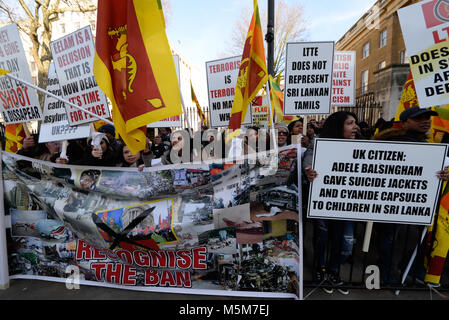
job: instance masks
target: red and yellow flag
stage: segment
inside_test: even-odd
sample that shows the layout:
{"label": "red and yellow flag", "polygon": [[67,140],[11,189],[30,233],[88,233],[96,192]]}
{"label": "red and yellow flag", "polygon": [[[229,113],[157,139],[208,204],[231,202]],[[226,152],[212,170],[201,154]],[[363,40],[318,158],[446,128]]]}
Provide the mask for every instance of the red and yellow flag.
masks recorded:
{"label": "red and yellow flag", "polygon": [[[448,225],[449,217],[449,184],[444,181],[442,196],[437,221],[432,225],[428,227],[428,232],[426,240],[426,257],[428,254],[430,249],[430,259],[425,261],[427,271],[424,280],[427,282],[438,284],[441,278],[449,249],[449,223]],[[435,240],[431,243],[432,235]]]}
{"label": "red and yellow flag", "polygon": [[146,143],[146,125],[172,116],[182,114],[182,109],[178,83],[174,63],[165,31],[165,25],[160,0],[98,0],[96,43],[96,51],[94,61],[94,74],[99,86],[112,102],[112,116],[116,131],[133,153],[144,150]]}
{"label": "red and yellow flag", "polygon": [[228,128],[235,131],[230,137],[239,135],[242,121],[244,121],[246,113],[251,102],[258,92],[268,80],[268,74],[266,65],[263,36],[261,27],[257,0],[254,0],[254,11],[247,35],[244,47],[239,71],[235,91],[235,95]]}
{"label": "red and yellow flag", "polygon": [[203,125],[206,125],[206,118],[202,111],[201,107],[198,101],[195,93],[193,87],[192,82],[190,82],[191,88],[191,98],[194,103],[195,103],[197,110],[199,116]]}
{"label": "red and yellow flag", "polygon": [[23,141],[26,136],[26,134],[23,123],[18,123],[14,124],[7,124],[5,128],[5,150],[6,152],[15,153],[22,148],[23,144]]}
{"label": "red and yellow flag", "polygon": [[271,75],[269,75],[270,89],[271,87],[270,93],[272,109],[273,109],[273,113],[277,119],[274,121],[278,122],[289,123],[293,121],[298,119],[298,117],[296,116],[285,116],[283,112],[283,101],[284,95],[279,85],[279,81],[277,80],[275,81]]}
{"label": "red and yellow flag", "polygon": [[438,113],[438,116],[432,116],[431,132],[429,142],[441,143],[443,138],[444,134],[449,132],[449,105],[442,107],[435,107],[431,108]]}
{"label": "red and yellow flag", "polygon": [[[431,142],[440,143],[444,134],[445,133],[449,132],[449,104],[444,107],[435,107],[431,108],[438,113],[438,116],[432,116],[431,132],[428,141]],[[398,107],[395,119],[394,127],[400,130],[401,126],[399,117],[402,112],[408,108],[419,105],[418,99],[417,97],[413,79],[411,72],[409,72],[400,101]]]}
{"label": "red and yellow flag", "polygon": [[407,109],[411,107],[419,105],[415,87],[411,71],[410,71],[407,78],[400,101],[398,107],[394,121],[395,121],[394,126],[396,128],[400,129],[401,127],[399,117],[402,112]]}
{"label": "red and yellow flag", "polygon": [[[425,282],[439,283],[449,248],[449,226],[447,222],[449,218],[449,185],[445,182],[443,189],[439,211],[438,219],[428,229],[426,244],[426,251],[430,251],[430,260],[426,260],[426,264],[427,270],[425,278]],[[449,104],[444,107],[433,107],[432,110],[436,111],[438,116],[432,116],[431,133],[429,136],[429,142],[440,142],[444,133],[449,132]],[[402,111],[414,106],[419,105],[412,75],[410,71],[407,79],[396,114],[394,127],[401,128],[399,117]],[[435,240],[431,249],[430,239],[434,233]],[[433,226],[437,226],[436,230]]]}

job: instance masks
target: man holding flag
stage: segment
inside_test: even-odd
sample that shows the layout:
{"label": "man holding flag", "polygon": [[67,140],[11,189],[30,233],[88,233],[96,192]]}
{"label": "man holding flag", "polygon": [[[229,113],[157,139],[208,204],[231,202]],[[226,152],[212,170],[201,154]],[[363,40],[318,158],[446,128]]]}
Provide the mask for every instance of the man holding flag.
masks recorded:
{"label": "man holding flag", "polygon": [[[394,128],[385,131],[375,136],[374,139],[379,140],[407,141],[426,142],[440,142],[443,133],[449,132],[449,113],[447,108],[434,107],[426,109],[420,108],[411,71],[406,81],[395,119]],[[449,249],[449,233],[448,229],[444,224],[448,217],[449,207],[449,190],[445,182],[442,192],[440,204],[434,219],[434,225],[427,228],[427,236],[425,245],[423,244],[418,250],[418,256],[414,265],[418,269],[415,271],[418,281],[424,281],[429,285],[438,286],[446,256]],[[383,242],[381,257],[384,257],[382,265],[391,267],[386,260],[390,259],[392,240],[396,231],[397,225],[393,224],[386,226],[381,226]],[[447,169],[437,172],[437,177],[448,182],[448,172]],[[427,269],[424,277],[423,268]],[[425,251],[427,257],[423,257]]]}
{"label": "man holding flag", "polygon": [[133,154],[145,149],[146,143],[146,125],[172,116],[182,114],[182,108],[180,94],[174,63],[165,31],[165,24],[160,0],[98,0],[98,8],[96,42],[96,51],[94,61],[94,72],[98,85],[111,101],[113,106],[112,117],[117,132]]}

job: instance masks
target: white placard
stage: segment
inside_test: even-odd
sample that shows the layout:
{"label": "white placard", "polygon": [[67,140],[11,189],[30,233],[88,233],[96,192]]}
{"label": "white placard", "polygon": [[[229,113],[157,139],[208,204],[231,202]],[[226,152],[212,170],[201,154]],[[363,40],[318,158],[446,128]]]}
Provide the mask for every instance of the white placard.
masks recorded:
{"label": "white placard", "polygon": [[[241,61],[241,56],[234,57],[206,62],[206,72],[208,88],[209,107],[210,111],[211,125],[212,128],[223,127],[228,127],[231,112],[235,94],[235,88]],[[251,108],[248,108],[243,124],[251,124]]]}
{"label": "white placard", "polygon": [[261,128],[268,128],[270,121],[269,107],[268,96],[266,95],[262,96],[260,95],[256,95],[251,104],[252,122],[250,125],[245,125],[245,127],[255,126]]}
{"label": "white placard", "polygon": [[368,221],[426,225],[431,224],[437,204],[441,182],[436,176],[436,172],[442,169],[447,151],[447,145],[441,144],[396,142],[324,139],[316,138],[313,162],[313,167],[319,175],[311,184],[308,207],[308,217],[315,218]]}
{"label": "white placard", "polygon": [[[39,133],[39,143],[42,143],[52,141],[58,141],[85,138],[90,136],[90,127],[87,125],[73,126],[69,126],[65,109],[65,104],[61,101],[47,95],[46,95],[44,104],[43,119]],[[46,90],[58,96],[62,96],[61,90],[53,61],[49,67]]]}
{"label": "white placard", "polygon": [[[159,121],[153,122],[147,125],[148,128],[153,128],[174,127],[182,127],[182,115],[176,115]],[[174,62],[179,86],[181,89],[180,71],[179,60],[179,56],[177,55],[173,55]]]}
{"label": "white placard", "polygon": [[[42,120],[42,113],[38,97],[36,90],[25,85],[18,81],[11,79],[3,75],[0,79],[0,108],[3,119],[6,124],[22,123],[32,121]],[[11,24],[0,28],[0,68],[10,71],[12,75],[29,83],[33,83],[32,77],[29,68],[26,57],[16,24]]]}
{"label": "white placard", "polygon": [[356,51],[336,51],[334,55],[333,71],[332,88],[332,106],[355,106],[355,77],[356,55]]}
{"label": "white placard", "polygon": [[[94,113],[103,118],[111,118],[106,96],[98,86],[93,73],[93,61],[95,53],[95,49],[91,29],[87,26],[56,40],[51,42],[50,45],[56,69],[62,92],[63,98],[77,105]],[[69,105],[66,105],[67,118],[70,126],[83,124],[97,121],[99,119]]]}
{"label": "white placard", "polygon": [[398,14],[406,48],[409,57],[411,70],[420,107],[432,107],[449,103],[449,31],[449,5],[444,1],[431,0],[433,1],[421,1],[415,4],[398,10]]}
{"label": "white placard", "polygon": [[299,42],[297,43],[287,43],[286,55],[285,78],[284,101],[284,115],[324,114],[329,114],[330,112],[332,89],[332,77],[334,53],[334,42]]}

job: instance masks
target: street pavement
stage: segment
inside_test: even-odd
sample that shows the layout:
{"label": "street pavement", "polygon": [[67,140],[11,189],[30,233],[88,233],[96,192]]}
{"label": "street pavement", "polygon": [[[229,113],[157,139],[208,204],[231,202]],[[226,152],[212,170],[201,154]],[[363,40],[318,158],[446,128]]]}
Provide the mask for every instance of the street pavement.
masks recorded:
{"label": "street pavement", "polygon": [[[179,294],[139,291],[95,286],[81,285],[79,289],[67,289],[65,283],[50,282],[41,280],[15,279],[10,281],[10,287],[5,290],[0,290],[0,300],[154,300],[191,300],[195,301],[208,300],[222,301],[231,300],[260,300],[269,301],[274,299],[262,298],[248,298],[225,296],[218,296],[190,294]],[[304,296],[305,300],[411,300],[445,300],[449,299],[449,293],[436,291],[431,289],[409,290],[402,290],[397,296],[393,290],[384,290],[350,289],[349,295],[343,295],[337,291],[331,294],[327,294],[320,288],[305,287],[304,290]],[[280,299],[283,300],[291,300],[295,303],[298,303],[292,299]]]}

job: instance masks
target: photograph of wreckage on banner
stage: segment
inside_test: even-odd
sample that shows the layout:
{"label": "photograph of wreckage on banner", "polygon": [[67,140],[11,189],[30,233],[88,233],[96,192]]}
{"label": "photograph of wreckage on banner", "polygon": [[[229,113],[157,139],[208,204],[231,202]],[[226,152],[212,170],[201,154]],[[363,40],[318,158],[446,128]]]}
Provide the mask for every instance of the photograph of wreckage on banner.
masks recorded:
{"label": "photograph of wreckage on banner", "polygon": [[147,168],[140,172],[133,168],[92,168],[55,164],[8,153],[2,153],[5,207],[11,218],[11,231],[8,236],[9,270],[12,278],[30,277],[52,279],[68,278],[67,267],[78,267],[82,283],[98,282],[102,285],[134,286],[140,290],[162,290],[167,289],[195,294],[196,289],[206,294],[247,295],[263,294],[293,297],[299,296],[300,263],[302,252],[300,241],[300,220],[301,192],[298,188],[297,149],[291,146],[280,150],[274,161],[245,161],[230,163],[187,164]]}

